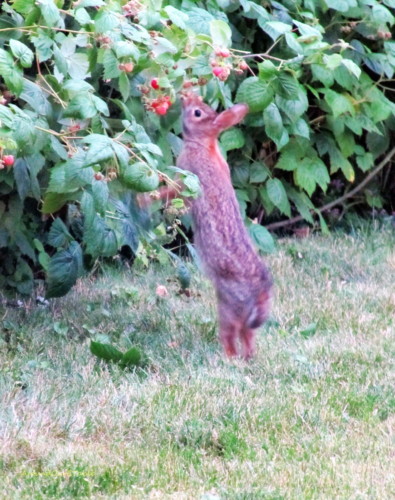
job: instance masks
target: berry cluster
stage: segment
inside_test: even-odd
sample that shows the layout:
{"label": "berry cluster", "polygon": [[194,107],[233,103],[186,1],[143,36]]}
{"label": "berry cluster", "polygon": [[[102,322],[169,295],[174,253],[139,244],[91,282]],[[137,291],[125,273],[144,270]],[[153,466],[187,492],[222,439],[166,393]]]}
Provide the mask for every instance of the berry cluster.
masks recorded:
{"label": "berry cluster", "polygon": [[15,161],[15,159],[13,155],[3,155],[0,160],[0,170],[4,169],[6,167],[12,167]]}
{"label": "berry cluster", "polygon": [[133,62],[126,62],[124,63],[120,63],[118,66],[119,70],[123,71],[127,73],[131,73],[133,71],[134,67],[134,66]]}
{"label": "berry cluster", "polygon": [[[231,52],[226,48],[217,48],[214,53],[214,57],[211,61],[212,71],[213,75],[222,81],[226,81],[228,78],[232,70],[237,73],[241,73],[247,69],[248,67],[247,63],[242,59],[233,57]],[[227,62],[230,60],[232,62]]]}
{"label": "berry cluster", "polygon": [[140,1],[136,0],[129,0],[122,8],[125,16],[128,17],[133,17],[133,18],[137,17],[139,13],[142,9],[143,7]]}
{"label": "berry cluster", "polygon": [[172,104],[170,96],[161,94],[163,90],[160,86],[157,78],[152,78],[148,85],[143,85],[139,87],[139,89],[143,95],[142,99],[144,103],[145,108],[149,111],[153,112],[161,116],[165,115]]}

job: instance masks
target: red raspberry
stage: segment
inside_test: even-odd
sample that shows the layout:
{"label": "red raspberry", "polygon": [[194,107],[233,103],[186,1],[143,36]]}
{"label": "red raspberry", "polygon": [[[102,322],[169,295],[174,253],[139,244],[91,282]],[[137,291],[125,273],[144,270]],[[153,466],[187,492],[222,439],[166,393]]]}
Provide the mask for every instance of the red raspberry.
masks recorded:
{"label": "red raspberry", "polygon": [[94,174],[94,178],[98,181],[102,181],[104,179],[104,175],[100,172],[98,172]]}
{"label": "red raspberry", "polygon": [[123,64],[123,68],[125,72],[130,73],[132,72],[134,68],[134,64],[132,62],[128,62]]}
{"label": "red raspberry", "polygon": [[231,54],[229,50],[225,48],[219,48],[218,50],[217,48],[215,52],[216,56],[217,56],[225,58],[229,57]]}
{"label": "red raspberry", "polygon": [[4,155],[2,159],[5,166],[9,167],[13,165],[15,161],[15,159],[13,155]]}
{"label": "red raspberry", "polygon": [[153,78],[150,83],[151,87],[156,90],[158,90],[160,88],[159,85],[158,80],[157,78]]}
{"label": "red raspberry", "polygon": [[238,66],[239,69],[243,71],[247,69],[248,68],[248,64],[244,61],[240,61],[239,65]]}
{"label": "red raspberry", "polygon": [[155,113],[159,115],[164,115],[167,113],[169,106],[170,105],[166,102],[163,102],[156,106],[155,107]]}
{"label": "red raspberry", "polygon": [[217,77],[218,77],[222,74],[223,68],[218,66],[215,66],[212,71],[213,74]]}

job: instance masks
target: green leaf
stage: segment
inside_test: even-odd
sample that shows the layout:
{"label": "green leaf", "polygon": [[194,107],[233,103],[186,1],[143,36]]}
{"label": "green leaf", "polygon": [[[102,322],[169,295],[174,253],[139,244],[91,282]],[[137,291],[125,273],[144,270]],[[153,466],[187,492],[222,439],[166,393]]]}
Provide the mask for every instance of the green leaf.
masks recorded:
{"label": "green leaf", "polygon": [[190,172],[185,172],[182,177],[183,190],[182,190],[181,194],[188,197],[197,198],[201,193],[201,189],[199,180],[198,176]]}
{"label": "green leaf", "polygon": [[123,353],[110,344],[101,343],[99,342],[91,341],[90,346],[90,350],[92,354],[101,359],[107,361],[120,362],[124,355]]}
{"label": "green leaf", "polygon": [[357,1],[355,0],[325,0],[327,7],[335,10],[341,12],[347,12],[350,8],[357,7]]}
{"label": "green leaf", "polygon": [[10,47],[13,54],[15,58],[19,60],[22,66],[26,68],[31,67],[33,60],[34,55],[30,48],[26,46],[26,45],[15,39],[10,39]]}
{"label": "green leaf", "polygon": [[342,63],[358,80],[361,74],[361,70],[359,66],[356,63],[349,59],[342,59]]}
{"label": "green leaf", "polygon": [[274,41],[282,35],[283,35],[292,31],[292,25],[283,23],[284,22],[276,21],[266,21],[268,22],[259,23],[262,30],[266,32],[273,40]]}
{"label": "green leaf", "polygon": [[95,22],[95,33],[102,33],[109,32],[118,27],[120,23],[120,15],[114,10],[110,10],[104,9],[99,11],[94,20]]}
{"label": "green leaf", "polygon": [[55,26],[59,24],[61,20],[60,12],[55,3],[54,0],[40,0],[36,4],[41,11],[43,17],[47,26],[51,27]]}
{"label": "green leaf", "polygon": [[16,183],[17,190],[20,198],[23,201],[27,196],[30,191],[31,187],[31,182],[29,172],[28,164],[24,158],[18,158],[15,162],[13,169],[13,172]]}
{"label": "green leaf", "polygon": [[146,164],[142,162],[136,162],[127,165],[125,169],[122,169],[121,173],[119,178],[122,184],[129,188],[139,192],[145,192],[154,190],[158,187],[159,183],[159,178],[157,172],[151,168]]}
{"label": "green leaf", "polygon": [[340,94],[330,89],[325,89],[325,100],[328,104],[335,118],[343,114],[348,112],[352,115],[356,114],[355,113],[355,109],[350,100],[346,95]]}
{"label": "green leaf", "polygon": [[315,190],[316,186],[314,171],[314,164],[313,160],[309,158],[305,158],[297,164],[296,168],[294,171],[294,179],[296,184],[302,188],[311,196]]}
{"label": "green leaf", "polygon": [[58,217],[57,217],[51,226],[50,230],[48,234],[48,244],[56,248],[63,247],[69,244],[72,239],[73,239],[63,221]]}
{"label": "green leaf", "polygon": [[101,216],[95,214],[90,218],[85,221],[85,225],[84,240],[86,252],[94,257],[103,256],[112,256],[118,251],[118,241],[115,232],[107,226],[104,220]]}
{"label": "green leaf", "polygon": [[288,199],[287,194],[284,188],[283,184],[280,179],[272,178],[267,181],[266,186],[268,196],[271,201],[281,212],[290,217],[291,213],[290,206]]}
{"label": "green leaf", "polygon": [[374,159],[372,153],[366,152],[368,153],[362,154],[364,155],[359,155],[356,157],[356,161],[359,168],[364,172],[365,172],[369,170],[373,167],[374,163]]}
{"label": "green leaf", "polygon": [[240,129],[232,128],[227,130],[222,134],[220,142],[222,147],[226,151],[234,150],[235,149],[239,149],[243,147],[245,143],[245,140],[243,132]]}
{"label": "green leaf", "polygon": [[286,187],[287,194],[290,200],[294,203],[296,208],[302,217],[311,224],[315,223],[311,213],[311,210],[314,210],[314,206],[309,197],[303,192],[295,189],[288,185]]}
{"label": "green leaf", "polygon": [[275,243],[272,236],[266,228],[258,224],[251,224],[249,227],[250,234],[253,241],[258,247],[261,250],[265,253],[273,253],[275,250]]}
{"label": "green leaf", "polygon": [[299,85],[296,79],[288,73],[284,72],[280,72],[278,76],[276,81],[279,94],[281,96],[288,100],[293,100],[298,98],[299,94]]}
{"label": "green leaf", "polygon": [[122,73],[119,67],[119,61],[114,52],[110,50],[106,50],[103,57],[103,64],[104,70],[103,77],[105,80],[114,78],[118,78]]}
{"label": "green leaf", "polygon": [[249,105],[250,112],[258,112],[264,110],[272,101],[274,93],[272,87],[264,82],[260,81],[258,77],[251,77],[244,80],[238,89],[236,97],[236,102],[243,102]]}
{"label": "green leaf", "polygon": [[127,352],[123,354],[121,359],[119,360],[122,367],[127,367],[140,366],[142,362],[142,355],[140,351],[136,348],[132,348],[127,351]]}
{"label": "green leaf", "polygon": [[250,175],[249,179],[250,183],[261,183],[265,181],[268,177],[270,173],[269,169],[261,162],[254,162],[250,167]]}
{"label": "green leaf", "polygon": [[48,214],[57,212],[61,208],[65,205],[68,200],[69,200],[70,194],[66,193],[67,194],[62,194],[51,192],[47,192],[44,198],[42,209],[41,209],[44,214]]}
{"label": "green leaf", "polygon": [[77,279],[80,275],[83,267],[82,262],[82,251],[80,246],[77,242],[72,241],[67,249],[59,251],[53,256],[51,258],[48,268],[46,297],[49,298],[61,297],[67,293],[75,283]]}
{"label": "green leaf", "polygon": [[294,123],[292,124],[291,125],[289,129],[290,133],[296,135],[309,139],[310,137],[310,129],[306,121],[300,118]]}
{"label": "green leaf", "polygon": [[259,74],[259,76],[260,80],[265,81],[271,78],[278,73],[278,69],[271,61],[267,60],[266,60],[261,63],[258,64]]}
{"label": "green leaf", "polygon": [[213,45],[219,47],[230,47],[231,43],[232,33],[229,25],[225,22],[221,20],[212,20],[209,25],[210,31],[211,36],[213,41]]}
{"label": "green leaf", "polygon": [[6,84],[12,92],[18,95],[22,92],[23,86],[23,80],[22,75],[19,69],[15,66],[14,61],[11,55],[5,50],[0,48],[0,75],[3,77]]}
{"label": "green leaf", "polygon": [[92,187],[92,195],[94,200],[95,206],[96,211],[102,214],[106,211],[109,194],[109,190],[107,182],[95,180],[93,180]]}
{"label": "green leaf", "polygon": [[165,6],[164,10],[173,24],[184,30],[186,29],[186,21],[188,21],[188,15],[185,13],[177,9],[172,6]]}
{"label": "green leaf", "polygon": [[264,111],[263,115],[265,127],[265,131],[268,137],[270,138],[278,145],[282,137],[283,131],[283,124],[280,112],[277,106],[272,102]]}
{"label": "green leaf", "polygon": [[70,100],[66,109],[64,112],[64,116],[80,119],[86,119],[93,118],[97,114],[97,110],[93,97],[90,93],[82,93],[76,95]]}
{"label": "green leaf", "polygon": [[92,134],[84,138],[84,142],[90,144],[89,150],[86,154],[85,163],[86,166],[95,164],[103,162],[112,159],[114,155],[114,152],[112,146],[112,140],[104,135],[96,134]]}

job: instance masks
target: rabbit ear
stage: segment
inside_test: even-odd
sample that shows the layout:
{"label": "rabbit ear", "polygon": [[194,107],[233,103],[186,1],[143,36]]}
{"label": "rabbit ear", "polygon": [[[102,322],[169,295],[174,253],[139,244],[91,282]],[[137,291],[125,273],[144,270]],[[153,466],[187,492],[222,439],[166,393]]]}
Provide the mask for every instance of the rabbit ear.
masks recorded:
{"label": "rabbit ear", "polygon": [[248,105],[243,103],[235,105],[219,114],[214,120],[213,125],[217,128],[219,133],[237,124],[243,120],[249,110]]}

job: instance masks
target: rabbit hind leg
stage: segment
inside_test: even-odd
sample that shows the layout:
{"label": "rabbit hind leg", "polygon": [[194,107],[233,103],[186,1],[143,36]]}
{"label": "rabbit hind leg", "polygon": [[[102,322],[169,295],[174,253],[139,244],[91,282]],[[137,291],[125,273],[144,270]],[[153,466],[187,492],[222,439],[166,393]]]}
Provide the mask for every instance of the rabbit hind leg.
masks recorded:
{"label": "rabbit hind leg", "polygon": [[218,309],[219,317],[219,337],[222,345],[225,352],[228,357],[234,357],[238,355],[237,346],[237,340],[238,340],[241,328],[241,322],[234,315],[230,313],[229,307],[224,304],[219,303]]}
{"label": "rabbit hind leg", "polygon": [[255,340],[255,336],[256,332],[255,329],[244,326],[240,331],[240,339],[242,351],[242,356],[245,360],[249,360],[254,357],[256,351]]}

